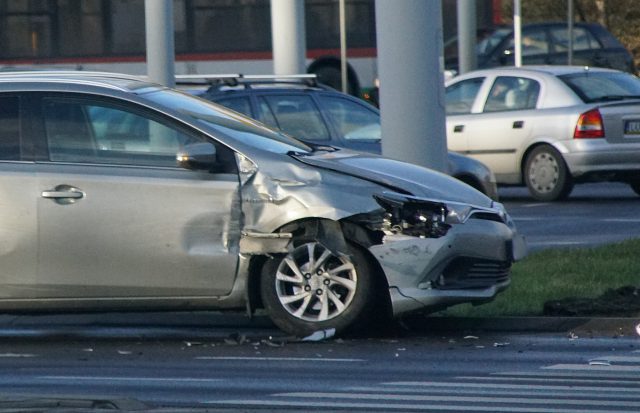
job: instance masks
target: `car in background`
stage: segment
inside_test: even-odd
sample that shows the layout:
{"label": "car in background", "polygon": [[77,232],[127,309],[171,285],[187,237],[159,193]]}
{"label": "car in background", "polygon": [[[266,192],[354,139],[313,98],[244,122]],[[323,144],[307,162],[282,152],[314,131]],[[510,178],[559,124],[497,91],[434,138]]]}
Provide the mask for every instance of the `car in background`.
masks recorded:
{"label": "car in background", "polygon": [[[636,69],[631,53],[613,35],[600,25],[595,23],[575,23],[573,31],[573,65],[609,68],[634,73]],[[526,24],[522,26],[522,64],[527,65],[568,65],[569,36],[566,22],[549,22],[543,23]],[[513,26],[497,27],[490,35],[481,37],[477,46],[477,67],[481,69],[499,66],[514,66],[514,41]],[[445,67],[457,71],[457,53],[447,56]]]}
{"label": "car in background", "polygon": [[636,193],[640,194],[640,79],[629,73],[608,69],[573,66],[524,66],[520,68],[497,68],[475,71],[457,77],[446,84],[447,139],[449,149],[477,159],[492,169],[499,184],[526,185],[534,198],[543,201],[551,201],[568,197],[575,183],[599,181],[620,181],[629,184]]}
{"label": "car in background", "polygon": [[[281,130],[303,141],[317,145],[328,145],[377,154],[381,154],[381,131],[379,110],[362,100],[317,83],[312,75],[283,77],[259,76],[194,76],[177,76],[183,87],[196,85],[195,94],[258,120],[270,126]],[[488,168],[480,162],[453,152],[448,152],[449,174],[480,191],[494,200],[498,199],[497,187],[494,176]],[[208,89],[202,90],[197,88],[198,83],[203,81],[212,83]]]}
{"label": "car in background", "polygon": [[340,334],[392,315],[444,307],[463,302],[481,303],[491,299],[510,284],[510,265],[525,254],[525,244],[503,206],[463,183],[432,170],[370,154],[309,145],[226,108],[137,77],[108,73],[39,71],[0,74],[0,175],[0,230],[3,236],[0,252],[0,312],[142,310],[246,309],[249,314],[262,307],[280,328],[299,337],[325,330]]}

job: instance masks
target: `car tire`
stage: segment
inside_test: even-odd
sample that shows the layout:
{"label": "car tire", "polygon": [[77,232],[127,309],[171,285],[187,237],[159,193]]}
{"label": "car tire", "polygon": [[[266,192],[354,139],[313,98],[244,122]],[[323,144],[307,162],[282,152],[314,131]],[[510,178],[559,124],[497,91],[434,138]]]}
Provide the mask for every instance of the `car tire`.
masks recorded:
{"label": "car tire", "polygon": [[569,195],[573,188],[573,181],[562,155],[554,148],[548,145],[543,145],[535,148],[527,156],[523,173],[525,182],[532,197],[540,201],[553,201],[563,199]]}
{"label": "car tire", "polygon": [[370,313],[377,295],[375,289],[375,274],[362,251],[350,244],[349,255],[332,252],[316,240],[305,240],[296,242],[294,247],[288,254],[275,256],[264,265],[261,280],[261,295],[264,306],[273,322],[282,330],[298,337],[305,337],[317,331],[335,329],[335,334],[340,335],[349,329],[365,323],[366,316]]}

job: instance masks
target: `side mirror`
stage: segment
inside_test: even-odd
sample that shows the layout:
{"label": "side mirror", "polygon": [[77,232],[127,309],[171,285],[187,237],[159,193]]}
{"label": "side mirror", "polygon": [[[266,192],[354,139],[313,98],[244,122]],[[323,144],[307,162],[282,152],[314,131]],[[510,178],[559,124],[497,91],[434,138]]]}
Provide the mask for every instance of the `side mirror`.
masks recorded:
{"label": "side mirror", "polygon": [[207,142],[198,143],[187,145],[182,151],[178,153],[176,158],[178,166],[190,170],[203,170],[212,171],[217,165],[217,157],[216,148],[214,144]]}

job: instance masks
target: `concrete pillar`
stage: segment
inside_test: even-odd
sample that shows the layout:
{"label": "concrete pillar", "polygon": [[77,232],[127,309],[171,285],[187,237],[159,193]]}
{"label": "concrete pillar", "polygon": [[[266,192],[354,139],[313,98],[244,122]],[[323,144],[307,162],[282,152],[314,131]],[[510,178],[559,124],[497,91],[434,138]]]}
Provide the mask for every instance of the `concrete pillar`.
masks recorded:
{"label": "concrete pillar", "polygon": [[473,70],[477,67],[476,48],[477,34],[476,0],[457,0],[457,21],[458,43],[459,69],[459,75]]}
{"label": "concrete pillar", "polygon": [[173,0],[145,0],[146,51],[147,61],[147,72],[149,79],[157,83],[172,87],[175,85],[175,70],[174,66],[175,60],[173,13]]}
{"label": "concrete pillar", "polygon": [[272,45],[273,49],[274,74],[279,75],[285,75],[306,73],[306,52],[304,4],[304,0],[271,0]]}
{"label": "concrete pillar", "polygon": [[443,63],[442,5],[440,1],[408,0],[397,1],[391,0],[376,0],[376,22],[382,132],[382,155],[447,172],[446,124],[445,119]]}

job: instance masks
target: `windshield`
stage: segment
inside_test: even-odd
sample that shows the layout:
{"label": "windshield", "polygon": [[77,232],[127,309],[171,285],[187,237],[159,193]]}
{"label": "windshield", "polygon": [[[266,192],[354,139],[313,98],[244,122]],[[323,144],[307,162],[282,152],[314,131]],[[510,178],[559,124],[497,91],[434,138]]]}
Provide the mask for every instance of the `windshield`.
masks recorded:
{"label": "windshield", "polygon": [[619,100],[640,97],[640,79],[633,75],[621,72],[591,72],[586,70],[582,72],[558,76],[566,84],[586,103],[608,100]]}
{"label": "windshield", "polygon": [[489,55],[494,48],[506,37],[512,32],[512,29],[502,28],[495,31],[489,36],[480,41],[477,46],[477,51],[478,55]]}
{"label": "windshield", "polygon": [[273,130],[262,124],[242,115],[207,101],[182,92],[170,89],[162,89],[144,94],[146,98],[169,108],[176,110],[182,114],[190,117],[196,122],[203,122],[209,127],[251,146],[271,152],[279,153],[300,152],[313,152],[312,148],[293,138]]}

